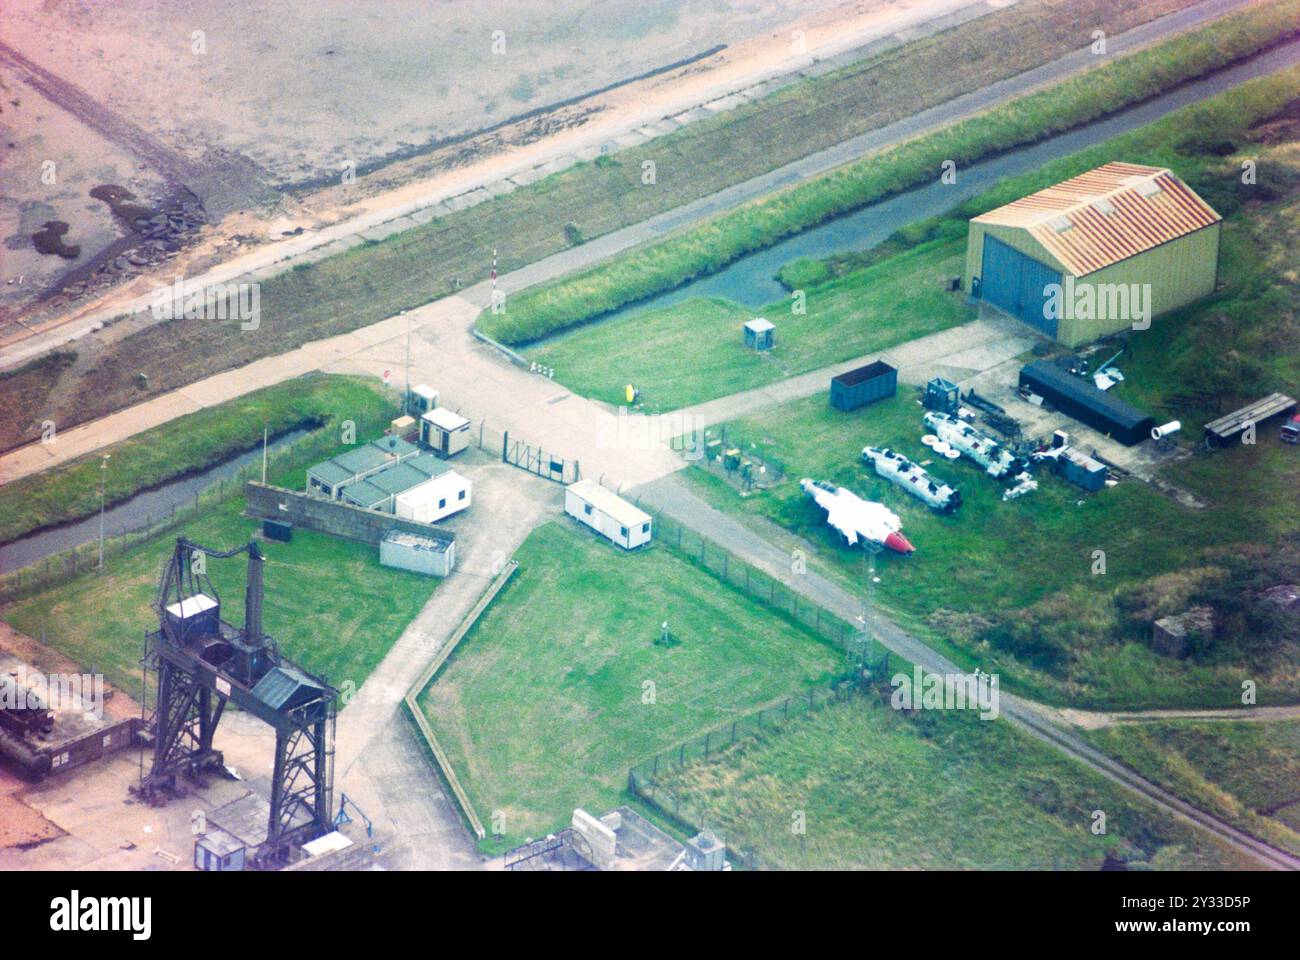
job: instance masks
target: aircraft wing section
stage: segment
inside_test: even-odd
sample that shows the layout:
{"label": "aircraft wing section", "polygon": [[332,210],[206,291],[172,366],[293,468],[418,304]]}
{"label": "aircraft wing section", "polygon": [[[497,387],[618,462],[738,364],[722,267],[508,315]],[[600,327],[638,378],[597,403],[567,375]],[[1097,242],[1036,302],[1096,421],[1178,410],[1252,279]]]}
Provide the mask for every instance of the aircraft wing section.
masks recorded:
{"label": "aircraft wing section", "polygon": [[853,510],[837,505],[829,508],[827,512],[827,523],[839,530],[846,538],[850,545],[856,545],[859,535],[859,529],[857,523],[857,518]]}

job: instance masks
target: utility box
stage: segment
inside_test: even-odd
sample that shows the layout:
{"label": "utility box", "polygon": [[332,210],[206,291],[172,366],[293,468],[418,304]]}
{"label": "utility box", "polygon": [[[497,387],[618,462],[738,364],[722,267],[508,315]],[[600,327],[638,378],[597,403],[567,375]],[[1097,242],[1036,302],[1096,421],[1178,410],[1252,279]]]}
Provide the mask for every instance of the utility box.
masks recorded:
{"label": "utility box", "polygon": [[759,351],[770,349],[775,346],[775,326],[765,318],[756,318],[744,324],[743,329],[745,346]]}
{"label": "utility box", "polygon": [[689,841],[685,848],[685,863],[693,872],[715,872],[727,870],[727,864],[725,855],[726,847],[716,835],[707,830],[698,834]]}
{"label": "utility box", "polygon": [[410,388],[407,404],[407,410],[413,417],[418,417],[433,410],[438,407],[439,391],[425,384],[420,384]]}
{"label": "utility box", "polygon": [[293,525],[288,522],[271,519],[264,519],[262,526],[262,532],[265,539],[278,542],[288,543],[292,541]]}
{"label": "utility box", "polygon": [[924,408],[956,416],[960,403],[959,387],[954,383],[942,377],[934,377],[928,382],[923,401]]}
{"label": "utility box", "polygon": [[876,361],[863,367],[848,371],[832,379],[830,389],[830,402],[837,410],[849,411],[879,400],[894,396],[897,388],[897,369],[883,361]]}
{"label": "utility box", "polygon": [[1069,450],[1059,458],[1061,472],[1068,481],[1091,492],[1095,492],[1104,488],[1108,473],[1107,467],[1098,460],[1075,451]]}
{"label": "utility box", "polygon": [[194,865],[199,870],[207,872],[235,872],[244,870],[246,858],[246,845],[231,833],[214,826],[195,841],[194,852]]}
{"label": "utility box", "polygon": [[471,439],[469,420],[446,408],[437,408],[422,415],[420,423],[420,441],[439,456],[445,459],[455,455],[469,446]]}

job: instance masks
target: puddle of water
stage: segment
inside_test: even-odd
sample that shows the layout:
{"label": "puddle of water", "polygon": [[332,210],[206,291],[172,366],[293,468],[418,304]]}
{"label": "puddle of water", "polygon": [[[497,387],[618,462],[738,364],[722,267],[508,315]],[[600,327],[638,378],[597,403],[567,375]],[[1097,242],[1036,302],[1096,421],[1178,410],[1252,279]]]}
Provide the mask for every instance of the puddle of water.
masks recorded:
{"label": "puddle of water", "polygon": [[44,223],[41,230],[31,235],[32,244],[37,251],[44,255],[55,255],[68,259],[76,259],[80,253],[80,245],[65,243],[64,238],[70,228],[68,222],[57,220],[49,220]]}

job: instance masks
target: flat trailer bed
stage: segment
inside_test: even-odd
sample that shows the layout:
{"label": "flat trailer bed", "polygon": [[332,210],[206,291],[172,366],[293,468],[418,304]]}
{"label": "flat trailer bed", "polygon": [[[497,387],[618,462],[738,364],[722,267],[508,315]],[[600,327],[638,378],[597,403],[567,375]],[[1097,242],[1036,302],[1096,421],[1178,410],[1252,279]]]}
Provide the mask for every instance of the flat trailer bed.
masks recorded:
{"label": "flat trailer bed", "polygon": [[1256,426],[1275,416],[1294,411],[1298,402],[1292,397],[1279,393],[1274,393],[1232,412],[1205,424],[1205,437],[1207,446],[1214,447],[1219,446],[1240,434],[1251,424]]}

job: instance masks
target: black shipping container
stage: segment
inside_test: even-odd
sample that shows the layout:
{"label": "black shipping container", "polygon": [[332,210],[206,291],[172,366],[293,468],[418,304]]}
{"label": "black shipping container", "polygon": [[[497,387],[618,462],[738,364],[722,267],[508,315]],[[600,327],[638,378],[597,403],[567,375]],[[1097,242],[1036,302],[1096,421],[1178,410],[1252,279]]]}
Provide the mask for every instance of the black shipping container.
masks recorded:
{"label": "black shipping container", "polygon": [[1099,389],[1090,380],[1072,374],[1050,361],[1040,360],[1026,366],[1020,371],[1019,384],[1021,388],[1027,387],[1047,400],[1055,407],[1073,418],[1126,445],[1131,446],[1148,439],[1155,424],[1154,418],[1122,400]]}
{"label": "black shipping container", "polygon": [[848,411],[885,398],[895,396],[897,386],[897,369],[882,361],[877,361],[865,366],[849,371],[833,378],[830,387],[830,402],[836,409]]}

